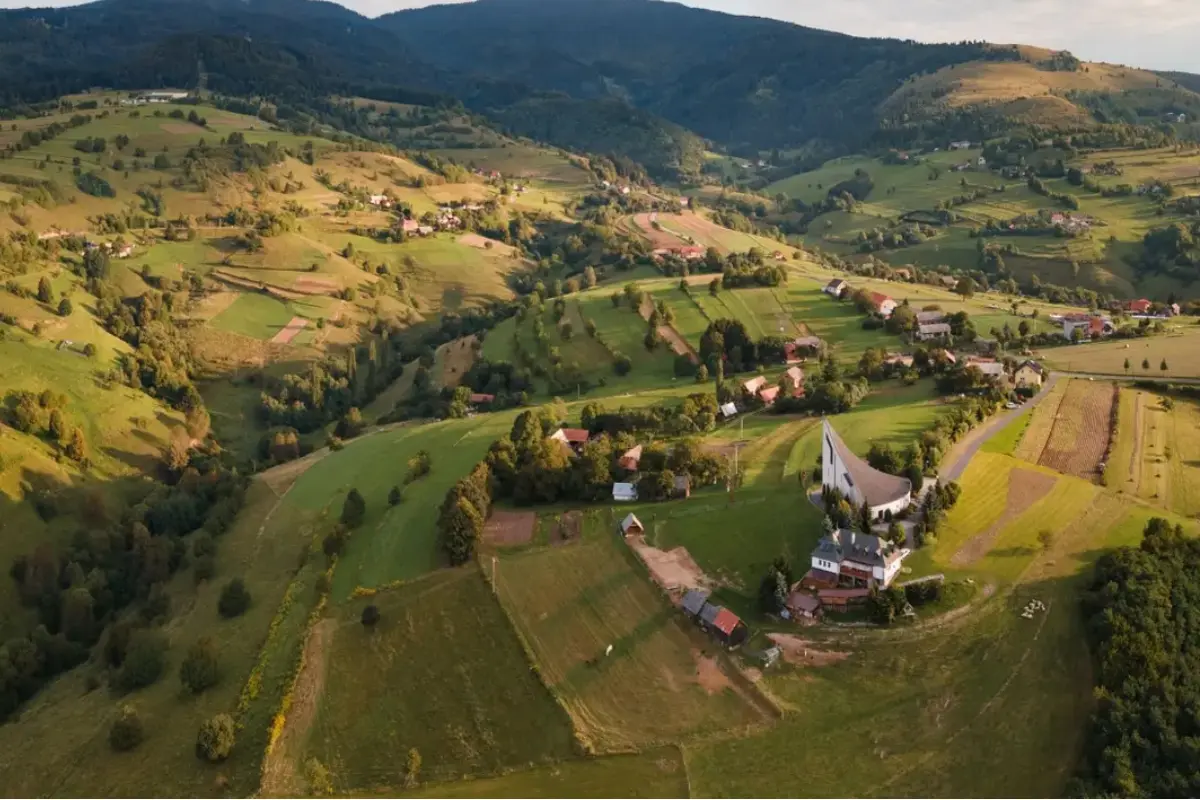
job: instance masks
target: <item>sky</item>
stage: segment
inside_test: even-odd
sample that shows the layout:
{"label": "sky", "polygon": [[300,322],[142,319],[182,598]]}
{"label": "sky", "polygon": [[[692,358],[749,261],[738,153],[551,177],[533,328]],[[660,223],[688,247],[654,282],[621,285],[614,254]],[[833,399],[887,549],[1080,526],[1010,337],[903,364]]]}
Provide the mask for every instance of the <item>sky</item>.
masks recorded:
{"label": "sky", "polygon": [[[932,41],[986,40],[997,43],[1022,43],[1069,50],[1084,60],[1116,62],[1152,69],[1175,69],[1200,73],[1200,7],[1198,0],[825,0],[683,0],[687,5],[732,13],[768,17],[861,36],[875,36]],[[432,4],[427,0],[340,0],[342,4],[368,16]],[[0,0],[0,7],[74,5],[70,0]],[[443,2],[461,2],[465,0],[439,0]]]}

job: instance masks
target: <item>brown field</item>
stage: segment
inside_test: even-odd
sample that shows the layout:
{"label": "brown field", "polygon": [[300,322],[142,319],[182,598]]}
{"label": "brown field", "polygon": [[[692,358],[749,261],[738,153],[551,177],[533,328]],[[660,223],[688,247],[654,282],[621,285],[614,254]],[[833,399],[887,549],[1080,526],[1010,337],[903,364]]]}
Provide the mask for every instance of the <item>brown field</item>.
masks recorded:
{"label": "brown field", "polygon": [[1039,459],[1039,464],[1057,471],[1087,479],[1094,479],[1097,475],[1109,441],[1114,393],[1113,383],[1073,380],[1068,384],[1048,439]]}
{"label": "brown field", "polygon": [[179,135],[191,135],[197,133],[200,129],[196,126],[189,123],[161,123],[160,128],[167,133]]}
{"label": "brown field", "polygon": [[710,581],[685,547],[676,547],[669,551],[664,551],[647,544],[644,537],[636,536],[629,539],[629,544],[646,565],[655,581],[665,590],[671,593],[683,592],[693,588],[704,588],[710,585]]}
{"label": "brown field", "polygon": [[474,336],[469,336],[446,344],[438,351],[441,373],[438,382],[441,387],[457,387],[461,382],[463,376],[471,367],[475,361],[476,353],[473,345],[476,340]]}
{"label": "brown field", "polygon": [[498,253],[506,255],[511,255],[515,249],[510,245],[491,239],[485,237],[476,233],[465,233],[458,237],[458,242],[462,244],[480,249],[490,249]]}
{"label": "brown field", "polygon": [[1069,381],[1060,380],[1052,387],[1047,395],[1034,410],[1032,418],[1014,455],[1018,459],[1031,463],[1039,463],[1043,452],[1049,439],[1064,398]]}
{"label": "brown field", "polygon": [[661,248],[682,246],[686,244],[683,240],[665,230],[655,229],[651,219],[652,213],[642,213],[634,216],[634,222],[638,229],[649,241],[652,248]]}
{"label": "brown field", "polygon": [[995,541],[1007,526],[1049,493],[1057,483],[1057,478],[1033,470],[1017,468],[1010,472],[1006,504],[1002,514],[994,523],[985,530],[966,541],[950,560],[951,565],[958,568],[970,565],[987,555]]}
{"label": "brown field", "polygon": [[299,277],[293,283],[293,287],[296,291],[308,294],[332,294],[337,292],[342,287],[335,281],[326,279],[303,277]]}
{"label": "brown field", "polygon": [[270,343],[275,344],[289,344],[308,324],[308,320],[301,317],[293,317],[283,328],[270,339]]}
{"label": "brown field", "polygon": [[[1200,345],[1200,326],[1190,325],[1179,332],[1132,341],[1113,341],[1045,349],[1041,356],[1048,367],[1065,371],[1112,375],[1128,375],[1135,378],[1143,376],[1200,378],[1200,359],[1194,357]],[[1169,367],[1165,372],[1160,369],[1164,359]],[[1131,368],[1126,372],[1124,364],[1127,359]],[[1148,362],[1149,368],[1143,369],[1142,362]]]}
{"label": "brown field", "polygon": [[494,510],[487,521],[484,530],[484,541],[497,546],[509,546],[525,544],[532,540],[537,518],[535,512],[519,512]]}

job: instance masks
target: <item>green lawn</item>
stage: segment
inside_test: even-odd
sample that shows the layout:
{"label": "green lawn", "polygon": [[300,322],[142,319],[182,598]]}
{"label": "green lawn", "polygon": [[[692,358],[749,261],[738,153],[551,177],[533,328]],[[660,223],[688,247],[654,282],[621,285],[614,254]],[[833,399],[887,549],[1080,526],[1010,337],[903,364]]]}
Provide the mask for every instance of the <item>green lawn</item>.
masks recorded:
{"label": "green lawn", "polygon": [[[321,624],[332,627],[332,642],[324,655],[328,663],[308,753],[332,771],[339,795],[403,788],[408,754],[414,748],[421,756],[420,783],[453,780],[563,760],[573,755],[570,722],[533,671],[489,587],[477,569],[471,566],[458,570],[444,571],[348,605],[341,613]],[[358,621],[366,603],[376,604],[381,613],[381,621],[368,632]]]}
{"label": "green lawn", "polygon": [[[296,316],[309,317],[319,310],[316,304],[303,301],[286,302],[267,294],[253,292],[241,293],[232,304],[211,320],[209,324],[219,330],[268,341],[282,330]],[[315,324],[310,318],[310,325]]]}

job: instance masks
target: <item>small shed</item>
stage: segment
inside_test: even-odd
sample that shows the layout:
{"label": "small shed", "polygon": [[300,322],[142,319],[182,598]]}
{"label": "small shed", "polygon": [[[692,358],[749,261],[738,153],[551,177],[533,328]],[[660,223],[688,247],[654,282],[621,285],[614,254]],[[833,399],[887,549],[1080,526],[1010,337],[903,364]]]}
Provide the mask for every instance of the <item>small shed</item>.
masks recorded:
{"label": "small shed", "polygon": [[690,488],[691,480],[689,475],[677,475],[674,479],[673,493],[675,497],[685,499],[690,497]]}
{"label": "small shed", "polygon": [[618,482],[613,484],[613,497],[614,501],[623,502],[635,502],[638,498],[638,493],[635,484],[624,482]]}
{"label": "small shed", "polygon": [[722,416],[728,419],[734,417],[738,412],[737,406],[733,401],[720,405],[720,409]]}
{"label": "small shed", "polygon": [[743,643],[748,637],[748,631],[745,625],[737,615],[725,608],[721,608],[711,624],[715,637],[729,646],[737,646]]}
{"label": "small shed", "polygon": [[641,522],[634,514],[630,513],[624,518],[620,524],[620,530],[624,536],[637,535],[644,534],[644,528]]}
{"label": "small shed", "polygon": [[806,592],[798,591],[791,593],[786,602],[786,608],[796,617],[811,619],[820,618],[821,601],[816,595]]}
{"label": "small shed", "polygon": [[681,609],[691,617],[697,617],[705,606],[710,595],[709,591],[705,589],[690,589],[683,597],[680,603]]}

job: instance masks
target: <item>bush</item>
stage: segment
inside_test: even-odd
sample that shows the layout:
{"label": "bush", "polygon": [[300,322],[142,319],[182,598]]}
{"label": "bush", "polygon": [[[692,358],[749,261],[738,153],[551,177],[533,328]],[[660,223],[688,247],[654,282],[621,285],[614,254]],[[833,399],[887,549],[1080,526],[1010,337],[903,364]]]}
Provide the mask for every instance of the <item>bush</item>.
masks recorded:
{"label": "bush", "polygon": [[144,730],[142,721],[135,708],[129,705],[123,705],[120,710],[118,717],[113,723],[109,732],[109,743],[113,750],[120,752],[130,751],[138,746],[144,740]]}
{"label": "bush", "polygon": [[401,488],[398,486],[393,486],[388,495],[388,502],[390,506],[395,506],[401,503],[403,499],[403,494]]}
{"label": "bush", "polygon": [[366,508],[365,501],[360,492],[352,487],[346,497],[343,506],[340,519],[343,524],[350,528],[354,528],[361,524],[365,516]]}
{"label": "bush", "polygon": [[158,631],[143,629],[132,632],[130,636],[120,672],[116,675],[115,684],[122,691],[129,692],[152,685],[160,678],[165,668],[168,645],[165,636]]}
{"label": "bush", "polygon": [[221,616],[227,619],[234,618],[244,613],[249,607],[251,600],[250,594],[246,588],[244,582],[241,578],[234,578],[225,585],[219,598],[218,609]]}
{"label": "bush", "polygon": [[368,605],[363,610],[361,617],[361,621],[364,627],[369,629],[378,623],[381,617],[380,611],[376,605]]}
{"label": "bush", "polygon": [[197,583],[211,579],[215,573],[215,561],[212,556],[206,555],[195,558],[193,566],[193,574],[194,578]]}
{"label": "bush", "polygon": [[210,762],[215,763],[225,760],[230,754],[234,746],[236,737],[234,720],[227,714],[219,714],[203,723],[199,731],[196,747],[197,756]]}
{"label": "bush", "polygon": [[220,672],[217,648],[210,638],[204,637],[193,644],[180,667],[180,678],[182,685],[194,694],[199,694],[217,684],[220,678]]}

